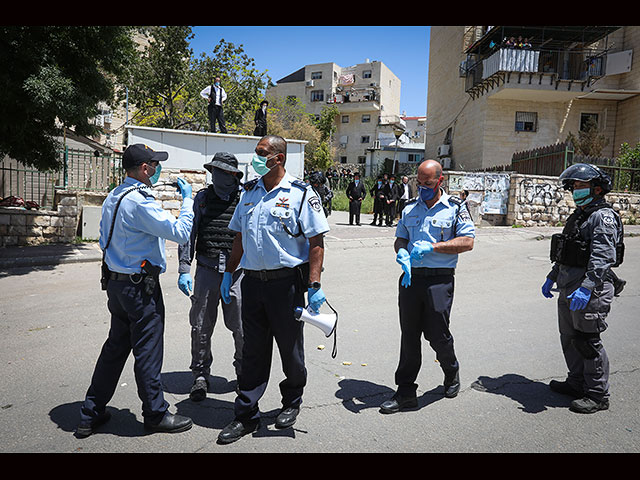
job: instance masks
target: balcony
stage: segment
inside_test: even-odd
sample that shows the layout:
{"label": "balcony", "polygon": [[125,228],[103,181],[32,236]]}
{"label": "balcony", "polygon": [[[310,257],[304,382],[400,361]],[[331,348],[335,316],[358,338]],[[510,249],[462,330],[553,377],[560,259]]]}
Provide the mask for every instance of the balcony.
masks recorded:
{"label": "balcony", "polygon": [[467,59],[460,65],[460,75],[465,78],[465,91],[474,99],[484,94],[499,95],[503,97],[515,97],[513,90],[526,91],[529,98],[540,100],[566,99],[575,96],[575,92],[583,92],[595,80],[605,75],[607,56],[607,35],[621,27],[611,26],[600,27],[586,26],[495,26],[491,27],[470,27],[465,33]]}
{"label": "balcony", "polygon": [[490,91],[496,87],[507,84],[521,88],[527,85],[542,91],[557,91],[563,89],[568,92],[583,91],[594,81],[605,75],[606,57],[606,51],[584,50],[578,51],[524,50],[500,48],[491,55],[468,66],[464,71],[465,81],[465,91],[474,99],[481,95]]}

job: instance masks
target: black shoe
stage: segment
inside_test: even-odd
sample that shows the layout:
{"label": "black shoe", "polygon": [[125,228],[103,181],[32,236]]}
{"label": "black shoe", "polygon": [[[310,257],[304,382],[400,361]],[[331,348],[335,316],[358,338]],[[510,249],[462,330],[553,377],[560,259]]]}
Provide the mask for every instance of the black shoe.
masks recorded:
{"label": "black shoe", "polygon": [[572,386],[566,381],[561,382],[555,380],[551,380],[549,384],[550,389],[555,392],[558,393],[570,396],[576,399],[582,398],[584,395],[582,391],[577,389]]}
{"label": "black shoe", "polygon": [[183,432],[190,429],[192,427],[193,423],[191,419],[180,415],[174,415],[167,411],[160,422],[156,424],[149,423],[145,421],[144,425],[145,429],[152,432],[177,433]]}
{"label": "black shoe", "polygon": [[403,409],[412,408],[416,408],[418,405],[417,396],[403,397],[397,394],[396,394],[390,399],[381,404],[380,409],[380,413],[390,414],[392,413],[396,413]]}
{"label": "black shoe", "polygon": [[76,432],[76,436],[79,438],[85,438],[89,436],[93,433],[95,429],[110,420],[111,414],[107,411],[98,416],[93,419],[89,420],[82,421],[78,426]]}
{"label": "black shoe", "polygon": [[374,221],[370,223],[370,225],[375,226],[376,224],[376,222]]}
{"label": "black shoe", "polygon": [[614,284],[614,296],[618,297],[623,290],[627,282],[624,280],[618,279]]}
{"label": "black shoe", "polygon": [[291,407],[281,410],[276,419],[275,427],[279,429],[286,428],[292,426],[295,422],[300,410],[296,407]]}
{"label": "black shoe", "polygon": [[445,390],[444,394],[446,398],[452,398],[456,397],[459,392],[460,388],[459,374],[457,371],[453,377],[454,378],[448,378],[445,375],[444,386],[444,390]]}
{"label": "black shoe", "polygon": [[243,436],[258,430],[260,423],[257,421],[245,424],[238,420],[234,420],[224,428],[220,433],[218,437],[218,443],[224,444],[228,444],[236,441]]}
{"label": "black shoe", "polygon": [[609,401],[606,399],[599,401],[594,400],[588,397],[577,399],[571,402],[570,410],[577,413],[594,413],[601,410],[605,410],[609,408]]}
{"label": "black shoe", "polygon": [[189,396],[191,400],[196,402],[200,401],[205,400],[208,389],[208,382],[202,377],[200,377],[195,380],[190,392]]}

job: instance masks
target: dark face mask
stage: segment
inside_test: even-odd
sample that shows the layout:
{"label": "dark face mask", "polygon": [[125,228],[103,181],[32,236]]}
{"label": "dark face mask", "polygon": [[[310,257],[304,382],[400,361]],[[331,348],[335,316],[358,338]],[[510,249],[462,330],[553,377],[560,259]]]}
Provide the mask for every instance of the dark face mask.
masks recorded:
{"label": "dark face mask", "polygon": [[212,184],[215,192],[221,199],[227,199],[230,195],[238,190],[239,182],[238,178],[231,174],[216,168],[214,168],[212,172]]}

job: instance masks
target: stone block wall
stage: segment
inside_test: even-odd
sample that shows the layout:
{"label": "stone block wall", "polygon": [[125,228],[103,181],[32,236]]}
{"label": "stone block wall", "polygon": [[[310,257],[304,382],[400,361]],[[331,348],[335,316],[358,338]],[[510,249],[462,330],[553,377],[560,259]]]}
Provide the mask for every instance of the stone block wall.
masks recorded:
{"label": "stone block wall", "polygon": [[77,232],[79,214],[76,197],[70,196],[61,200],[56,210],[27,210],[19,208],[0,208],[0,247],[9,246],[19,246],[40,245],[46,243],[69,243],[74,240]]}

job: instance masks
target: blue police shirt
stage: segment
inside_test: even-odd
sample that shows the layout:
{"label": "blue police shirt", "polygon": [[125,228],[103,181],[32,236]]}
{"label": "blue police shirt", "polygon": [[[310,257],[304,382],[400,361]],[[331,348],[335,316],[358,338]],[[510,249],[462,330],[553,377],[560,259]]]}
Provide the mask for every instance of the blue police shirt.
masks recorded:
{"label": "blue police shirt", "polygon": [[166,269],[165,238],[180,244],[189,241],[193,219],[193,198],[184,198],[178,219],[163,209],[155,200],[150,188],[144,184],[130,177],[126,177],[123,182],[108,195],[103,204],[100,225],[100,247],[104,250],[111,226],[114,210],[118,200],[124,192],[134,187],[142,188],[127,194],[118,207],[117,215],[110,244],[105,252],[105,261],[111,271],[121,273],[140,273],[142,261],[146,259],[153,265],[161,267],[163,273]]}
{"label": "blue police shirt", "polygon": [[[286,172],[278,185],[267,193],[262,177],[251,187],[243,192],[229,225],[229,229],[242,233],[243,256],[239,266],[249,270],[271,270],[286,267],[293,267],[309,261],[309,238],[329,231],[329,226],[319,198],[311,186],[297,180]],[[295,237],[286,232],[283,223],[293,235],[302,230],[302,235]]]}
{"label": "blue police shirt", "polygon": [[[407,249],[410,253],[415,243],[422,240],[434,243],[450,240],[456,237],[465,236],[475,238],[475,227],[465,204],[461,206],[451,200],[451,196],[441,190],[441,196],[437,203],[430,208],[418,197],[409,202],[403,210],[396,229],[396,237],[408,240],[408,245]],[[449,254],[433,252],[423,257],[420,261],[412,261],[412,267],[445,268],[455,268],[457,264],[458,254]]]}

